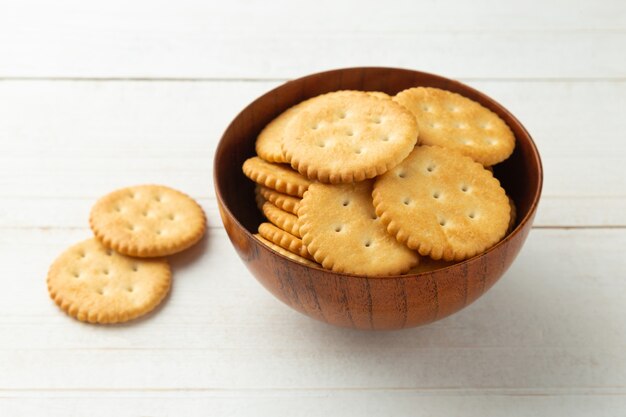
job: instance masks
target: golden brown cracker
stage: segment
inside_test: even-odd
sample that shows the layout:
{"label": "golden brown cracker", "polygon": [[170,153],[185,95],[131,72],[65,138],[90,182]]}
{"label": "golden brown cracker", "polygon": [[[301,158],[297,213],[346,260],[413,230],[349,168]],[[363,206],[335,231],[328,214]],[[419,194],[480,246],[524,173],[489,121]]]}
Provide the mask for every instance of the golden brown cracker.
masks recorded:
{"label": "golden brown cracker", "polygon": [[263,223],[259,226],[258,231],[259,235],[281,247],[295,254],[308,259],[314,259],[307,250],[301,239],[279,228],[271,223]]}
{"label": "golden brown cracker", "polygon": [[318,183],[312,184],[303,198],[299,212],[300,231],[303,236],[303,241],[317,262],[334,271],[372,276],[402,274],[418,263],[417,253],[408,249],[387,233],[384,226],[374,212],[371,195],[372,181],[365,181],[360,183],[332,185]]}
{"label": "golden brown cracker", "polygon": [[259,234],[254,234],[255,237],[264,244],[275,251],[288,258],[305,265],[308,266],[320,267],[321,266],[312,261],[289,251],[283,248],[264,238]]}
{"label": "golden brown cracker", "polygon": [[348,91],[340,91],[319,96],[302,103],[298,116],[291,119],[287,125],[282,147],[286,158],[292,167],[308,178],[328,183],[345,183],[360,181],[380,175],[397,164],[407,156],[416,144],[418,133],[417,124],[413,115],[401,106],[391,100],[380,99],[364,92]]}
{"label": "golden brown cracker", "polygon": [[448,261],[466,259],[491,247],[503,237],[509,224],[510,210],[506,194],[496,179],[478,163],[452,150],[431,146],[417,146],[407,159],[376,181],[372,195],[376,212],[381,218],[389,233],[410,248],[418,251],[421,255]]}
{"label": "golden brown cracker", "polygon": [[296,197],[290,196],[276,191],[263,186],[257,185],[257,189],[260,195],[268,201],[275,205],[279,208],[290,213],[298,215],[297,213],[301,199]]}
{"label": "golden brown cracker", "polygon": [[258,184],[275,190],[279,192],[295,196],[301,197],[310,185],[311,181],[294,171],[289,166],[270,163],[258,157],[251,157],[245,161],[242,168],[245,175]]}
{"label": "golden brown cracker", "polygon": [[179,252],[191,246],[200,240],[206,231],[206,220],[203,210],[193,199],[179,191],[161,185],[141,185],[117,190],[108,194],[97,201],[90,213],[90,225],[96,237],[106,246],[126,255],[140,257],[159,257]]}
{"label": "golden brown cracker", "polygon": [[509,126],[493,112],[474,101],[455,93],[441,89],[426,87],[418,87],[405,90],[397,94],[393,99],[415,114],[420,130],[420,143],[426,145],[434,145],[454,149],[484,165],[494,165],[508,158],[514,150],[515,144],[515,138]]}
{"label": "golden brown cracker", "polygon": [[513,199],[509,196],[507,196],[508,198],[510,209],[510,219],[509,224],[507,230],[507,234],[511,232],[515,227],[517,219],[517,211],[515,203]]}
{"label": "golden brown cracker", "polygon": [[301,238],[297,216],[281,209],[269,202],[263,204],[262,210],[266,218],[273,224],[283,230],[299,238]]}
{"label": "golden brown cracker", "polygon": [[161,302],[168,292],[171,284],[171,273],[168,263],[161,259],[138,259],[125,256],[105,247],[96,239],[92,238],[74,245],[61,254],[53,263],[48,273],[47,284],[50,296],[61,309],[71,316],[81,321],[93,323],[119,323],[134,319],[151,311]]}

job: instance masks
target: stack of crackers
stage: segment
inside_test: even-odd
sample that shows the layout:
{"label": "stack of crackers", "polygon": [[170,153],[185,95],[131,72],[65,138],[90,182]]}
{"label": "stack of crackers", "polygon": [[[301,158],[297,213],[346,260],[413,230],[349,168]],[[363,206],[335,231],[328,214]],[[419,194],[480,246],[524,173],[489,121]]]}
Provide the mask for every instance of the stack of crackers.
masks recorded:
{"label": "stack of crackers", "polygon": [[299,103],[282,113],[262,130],[256,141],[256,155],[244,162],[243,173],[256,183],[256,203],[269,222],[261,223],[255,236],[264,244],[297,262],[338,272],[372,276],[382,276],[421,272],[440,268],[476,255],[490,248],[503,238],[515,222],[515,206],[493,174],[492,166],[507,159],[515,148],[515,137],[507,124],[494,113],[476,102],[453,92],[434,88],[418,87],[405,90],[392,97],[380,92],[340,91],[324,94]]}
{"label": "stack of crackers", "polygon": [[164,186],[147,185],[124,188],[113,192],[101,198],[91,210],[90,225],[95,237],[76,244],[68,249],[57,258],[50,268],[47,279],[48,289],[51,297],[61,309],[71,316],[79,320],[92,323],[119,323],[139,317],[151,311],[164,299],[171,286],[171,270],[165,257],[185,250],[200,240],[206,231],[206,220],[202,208],[190,197],[176,190]]}

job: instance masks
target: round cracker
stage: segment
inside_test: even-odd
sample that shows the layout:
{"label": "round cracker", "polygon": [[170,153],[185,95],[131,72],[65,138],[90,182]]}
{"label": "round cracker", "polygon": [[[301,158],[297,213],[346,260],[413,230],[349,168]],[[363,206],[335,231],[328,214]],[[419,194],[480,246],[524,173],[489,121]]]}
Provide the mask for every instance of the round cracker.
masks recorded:
{"label": "round cracker", "polygon": [[283,230],[299,238],[301,238],[299,227],[298,217],[295,215],[286,211],[282,210],[270,202],[265,202],[262,207],[262,210],[267,219],[273,224]]}
{"label": "round cracker", "polygon": [[160,303],[169,291],[171,283],[171,274],[169,265],[165,260],[153,259],[148,260],[127,257],[105,247],[97,240],[92,238],[74,245],[61,254],[53,263],[48,273],[47,284],[50,296],[61,309],[71,316],[81,321],[93,323],[119,323],[134,319],[151,311]]}
{"label": "round cracker", "polygon": [[387,233],[384,226],[374,212],[371,195],[372,185],[371,180],[352,184],[329,185],[318,183],[312,185],[303,198],[299,212],[300,229],[305,245],[317,262],[334,271],[372,276],[380,276],[402,274],[418,263],[418,255],[401,244]]}
{"label": "round cracker", "polygon": [[319,267],[319,265],[306,258],[302,257],[283,248],[264,238],[259,234],[254,234],[255,237],[264,244],[275,251],[287,257],[288,258],[305,265]]}
{"label": "round cracker", "polygon": [[[263,159],[269,162],[278,163],[287,163],[288,161],[285,157],[282,148],[282,144],[285,133],[285,128],[292,117],[297,117],[298,112],[302,103],[299,103],[286,110],[266,125],[257,138],[255,145],[256,153]],[[391,96],[383,92],[375,91],[368,91],[367,94],[383,99],[391,99]]]}
{"label": "round cracker", "polygon": [[283,210],[293,214],[297,214],[301,200],[300,198],[295,197],[284,194],[281,193],[263,186],[257,185],[256,189],[259,195],[279,208]]}
{"label": "round cracker", "polygon": [[301,239],[283,230],[271,223],[266,222],[259,225],[258,231],[259,235],[281,247],[295,254],[308,259],[313,259],[306,247]]}
{"label": "round cracker", "polygon": [[417,124],[412,114],[392,100],[378,98],[364,92],[348,91],[340,91],[319,96],[302,103],[297,117],[292,118],[286,127],[286,131],[282,145],[285,156],[293,168],[310,179],[330,183],[347,183],[372,178],[385,172],[403,160],[415,146],[418,134]]}
{"label": "round cracker", "polygon": [[96,237],[106,246],[126,255],[140,257],[159,257],[176,253],[188,248],[200,240],[206,231],[206,220],[203,210],[193,199],[179,191],[161,185],[142,185],[116,190],[98,200],[90,212],[90,225]]}
{"label": "round cracker", "polygon": [[510,209],[506,193],[491,173],[469,158],[449,149],[431,146],[417,146],[406,160],[376,181],[372,194],[375,208],[390,234],[409,247],[418,251],[421,255],[448,261],[466,259],[491,247],[503,237],[508,227]]}
{"label": "round cracker", "polygon": [[308,188],[311,182],[310,180],[304,177],[297,172],[293,171],[289,166],[270,163],[256,156],[248,159],[244,162],[242,169],[246,176],[258,184],[275,190],[279,192],[295,196],[301,197]]}
{"label": "round cracker", "polygon": [[266,161],[276,163],[287,163],[288,161],[283,154],[282,147],[283,138],[285,131],[285,127],[291,118],[297,114],[299,106],[298,104],[286,110],[268,124],[261,132],[257,138],[255,148],[258,155]]}
{"label": "round cracker", "polygon": [[507,196],[508,198],[510,209],[510,219],[509,224],[507,230],[507,234],[511,232],[515,227],[515,226],[517,219],[517,211],[515,203],[513,199],[509,196]]}
{"label": "round cracker", "polygon": [[474,101],[455,93],[435,88],[425,87],[418,87],[405,90],[397,94],[393,100],[401,104],[414,114],[420,128],[420,144],[433,145],[454,149],[484,165],[494,165],[508,158],[514,150],[515,144],[515,138],[509,126],[493,112]]}

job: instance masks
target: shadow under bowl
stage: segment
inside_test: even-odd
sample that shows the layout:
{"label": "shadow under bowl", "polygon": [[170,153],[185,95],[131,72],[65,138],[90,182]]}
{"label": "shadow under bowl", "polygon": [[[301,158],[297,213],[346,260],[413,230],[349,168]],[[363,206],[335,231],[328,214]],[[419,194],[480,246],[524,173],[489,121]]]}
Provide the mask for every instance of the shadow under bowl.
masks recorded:
{"label": "shadow under bowl", "polygon": [[[491,288],[513,262],[524,243],[532,225],[542,189],[543,175],[540,157],[532,138],[519,121],[501,105],[484,94],[457,81],[431,74],[405,69],[374,67],[356,67],[317,73],[287,82],[258,98],[238,114],[225,131],[217,148],[214,161],[214,179],[220,214],[229,237],[242,260],[258,281],[276,297],[299,312],[332,325],[368,330],[386,330],[408,328],[436,321],[460,310],[474,301]],[[243,161],[255,154],[255,140],[262,128],[280,113],[303,100],[328,92],[347,89],[384,92],[393,95],[402,90],[417,86],[430,86],[453,91],[480,103],[497,114],[509,125],[516,137],[516,149],[510,158],[494,167],[494,174],[515,202],[518,214],[516,226],[504,239],[484,253],[443,269],[412,275],[372,277],[338,273],[297,263],[268,248],[253,237],[263,218],[255,203],[254,184],[242,174]]]}

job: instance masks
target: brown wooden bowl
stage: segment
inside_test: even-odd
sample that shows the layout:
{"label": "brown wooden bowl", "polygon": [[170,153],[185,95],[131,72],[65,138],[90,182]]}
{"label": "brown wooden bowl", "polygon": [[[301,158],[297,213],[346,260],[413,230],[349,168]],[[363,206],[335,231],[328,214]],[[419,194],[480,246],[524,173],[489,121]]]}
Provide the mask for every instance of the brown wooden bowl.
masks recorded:
{"label": "brown wooden bowl", "polygon": [[[244,263],[260,283],[279,299],[301,313],[333,325],[368,330],[402,329],[436,321],[460,310],[485,293],[503,274],[515,259],[531,228],[542,189],[543,173],[539,154],[531,137],[519,121],[501,105],[482,93],[457,81],[426,73],[404,69],[369,67],[358,67],[322,72],[287,82],[258,98],[244,109],[230,124],[217,147],[214,162],[214,180],[221,217],[230,239]],[[241,167],[244,161],[255,154],[255,139],[262,128],[275,117],[288,108],[308,98],[331,91],[349,89],[382,91],[392,95],[404,89],[415,86],[431,86],[453,91],[478,102],[498,114],[511,128],[517,139],[515,151],[509,159],[494,167],[495,175],[515,202],[518,212],[517,224],[513,231],[494,247],[479,255],[449,267],[421,274],[385,277],[369,277],[338,273],[296,263],[261,244],[253,236],[263,218],[255,203],[254,184],[243,175]]]}

